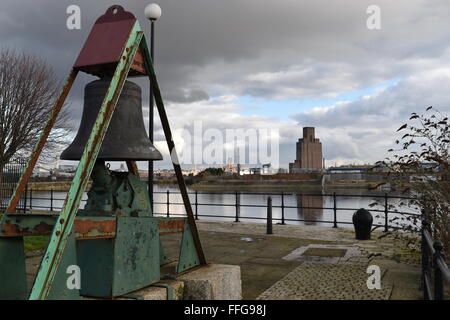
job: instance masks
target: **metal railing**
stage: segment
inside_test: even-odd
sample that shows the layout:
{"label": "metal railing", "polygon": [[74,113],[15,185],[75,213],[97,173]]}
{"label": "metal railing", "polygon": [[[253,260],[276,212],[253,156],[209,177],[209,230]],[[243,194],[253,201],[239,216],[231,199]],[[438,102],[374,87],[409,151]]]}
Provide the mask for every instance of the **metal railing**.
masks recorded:
{"label": "metal railing", "polygon": [[[6,206],[8,201],[11,197],[14,191],[14,189],[22,174],[25,169],[27,163],[26,159],[21,158],[13,159],[3,166],[0,166],[0,206],[3,210]],[[27,192],[24,192],[24,194],[20,200],[17,207],[18,211],[25,211],[25,204],[27,201]]]}
{"label": "metal railing", "polygon": [[423,296],[425,300],[444,300],[444,280],[450,285],[450,270],[445,261],[443,253],[443,244],[439,241],[434,241],[432,235],[430,223],[424,219],[422,222],[422,238],[421,243],[422,259],[421,288],[423,291]]}
{"label": "metal railing", "polygon": [[[386,193],[382,195],[363,195],[347,194],[339,195],[335,192],[331,194],[327,194],[271,192],[267,193],[251,192],[203,192],[195,191],[189,193],[194,213],[195,219],[206,218],[217,218],[233,220],[237,222],[244,220],[267,220],[267,217],[257,216],[246,216],[241,214],[241,209],[248,208],[256,208],[267,209],[270,205],[270,210],[277,209],[281,212],[280,217],[272,217],[270,220],[283,225],[290,222],[318,223],[331,224],[334,228],[338,228],[338,224],[351,226],[352,222],[339,220],[341,212],[357,211],[360,208],[350,208],[339,206],[338,199],[341,197],[349,197],[379,199],[384,204],[381,209],[369,208],[372,213],[382,213],[384,217],[383,223],[374,224],[374,229],[382,227],[386,233],[389,229],[394,230],[403,228],[391,223],[390,215],[399,214],[414,217],[421,217],[420,213],[413,213],[394,210],[389,210],[388,201],[391,199],[412,199],[408,197],[396,196],[390,196]],[[26,206],[26,210],[43,210],[52,212],[62,209],[56,203],[61,203],[66,199],[55,195],[55,193],[68,192],[64,191],[51,189],[45,197],[41,195],[36,196],[34,190],[30,189],[25,197]],[[326,220],[312,220],[286,217],[286,209],[309,210],[332,210],[332,219]],[[300,197],[306,196],[313,197],[332,197],[333,207],[318,206],[292,205],[286,204],[286,197],[293,195]],[[164,195],[165,199],[162,201],[154,201],[154,205],[166,206],[164,212],[154,212],[155,215],[174,216],[184,216],[185,214],[171,213],[171,206],[184,206],[183,202],[171,201],[172,196],[180,195],[180,192],[168,191],[155,191],[154,194]],[[247,195],[252,195],[274,197],[278,197],[279,205],[274,205],[271,198],[270,204],[242,203],[242,197]],[[234,215],[212,214],[203,214],[199,213],[199,207],[234,207]],[[199,201],[199,195],[213,195],[215,194],[232,196],[234,199],[228,203],[203,202]],[[35,203],[36,200],[44,200],[49,204],[45,205]],[[86,199],[81,202],[85,203]]]}
{"label": "metal railing", "polygon": [[[420,217],[421,213],[413,213],[394,210],[389,210],[388,199],[413,199],[409,197],[395,196],[390,196],[386,193],[383,195],[355,195],[351,194],[337,195],[335,191],[333,194],[316,194],[304,193],[294,194],[297,196],[333,197],[333,207],[315,206],[294,206],[285,204],[285,197],[293,193],[269,193],[247,192],[200,192],[196,191],[188,193],[194,195],[194,200],[192,204],[194,208],[194,214],[197,221],[202,217],[220,218],[233,220],[236,222],[246,219],[259,220],[267,220],[266,217],[245,216],[241,215],[241,208],[266,208],[271,211],[273,207],[281,210],[281,218],[276,218],[272,217],[270,221],[275,221],[283,225],[289,222],[323,223],[332,224],[334,228],[338,228],[338,224],[352,224],[352,222],[344,221],[338,219],[338,213],[341,211],[355,211],[360,208],[354,208],[338,207],[338,197],[380,198],[384,200],[384,208],[380,209],[370,209],[370,211],[384,214],[384,224],[373,224],[374,228],[384,228],[385,233],[390,229],[404,229],[401,227],[390,224],[389,214],[400,214],[410,216]],[[297,219],[287,218],[285,214],[286,209],[308,209],[333,210],[333,220],[317,220]],[[266,204],[241,204],[241,197],[247,195],[270,196],[280,197],[280,205],[273,205],[271,200]],[[202,203],[198,201],[198,195],[209,194],[234,195],[234,203]],[[234,216],[226,215],[217,215],[199,214],[198,206],[225,207],[235,207],[235,212]],[[168,190],[165,192],[154,192],[156,193],[165,194],[166,198],[164,202],[159,202],[155,201],[154,204],[166,205],[166,213],[155,212],[156,215],[177,216],[181,216],[184,214],[170,214],[170,205],[183,205],[183,203],[169,201],[171,195],[180,194],[177,192],[171,192]]]}

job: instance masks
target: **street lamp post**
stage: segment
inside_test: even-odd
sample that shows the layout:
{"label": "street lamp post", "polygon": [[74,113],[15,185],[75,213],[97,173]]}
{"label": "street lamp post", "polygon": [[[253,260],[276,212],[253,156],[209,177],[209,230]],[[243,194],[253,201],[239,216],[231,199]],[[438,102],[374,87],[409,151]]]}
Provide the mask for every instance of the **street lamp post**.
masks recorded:
{"label": "street lamp post", "polygon": [[[145,9],[145,14],[146,18],[150,20],[151,24],[150,54],[153,65],[154,65],[154,39],[155,21],[159,19],[161,15],[161,8],[156,3],[152,3],[147,5]],[[149,137],[153,144],[154,136],[153,132],[154,130],[154,100],[152,87],[150,84],[149,101]],[[153,162],[151,159],[148,163],[148,192],[152,211],[153,213]]]}

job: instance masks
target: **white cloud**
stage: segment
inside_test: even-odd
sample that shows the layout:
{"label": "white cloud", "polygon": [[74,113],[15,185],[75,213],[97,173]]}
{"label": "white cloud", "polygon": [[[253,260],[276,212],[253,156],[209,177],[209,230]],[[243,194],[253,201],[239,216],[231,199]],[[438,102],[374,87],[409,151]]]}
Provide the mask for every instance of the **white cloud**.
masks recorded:
{"label": "white cloud", "polygon": [[317,135],[323,143],[325,156],[328,159],[347,161],[372,162],[384,159],[387,155],[387,150],[391,147],[397,136],[395,130],[409,119],[409,115],[413,112],[419,113],[424,111],[426,107],[432,105],[439,110],[448,114],[450,110],[450,97],[447,92],[450,87],[450,70],[446,68],[438,68],[424,72],[418,73],[382,90],[377,90],[371,95],[367,95],[353,102],[343,102],[330,106],[319,107],[291,116],[302,125],[317,126]]}

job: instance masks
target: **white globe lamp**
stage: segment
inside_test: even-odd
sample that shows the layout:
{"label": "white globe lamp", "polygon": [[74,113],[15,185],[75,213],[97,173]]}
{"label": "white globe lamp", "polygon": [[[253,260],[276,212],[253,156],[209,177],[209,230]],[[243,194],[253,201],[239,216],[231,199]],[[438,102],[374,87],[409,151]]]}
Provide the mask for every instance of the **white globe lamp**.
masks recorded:
{"label": "white globe lamp", "polygon": [[154,21],[158,20],[161,16],[161,9],[159,5],[155,3],[150,3],[152,4],[147,5],[145,9],[145,14],[146,18],[152,21]]}

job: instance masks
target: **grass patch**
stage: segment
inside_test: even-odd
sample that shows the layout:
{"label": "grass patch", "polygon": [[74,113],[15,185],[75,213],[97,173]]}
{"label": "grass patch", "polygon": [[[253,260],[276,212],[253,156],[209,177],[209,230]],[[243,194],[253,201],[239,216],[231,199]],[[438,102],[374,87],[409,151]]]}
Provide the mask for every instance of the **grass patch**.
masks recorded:
{"label": "grass patch", "polygon": [[48,236],[26,236],[28,237],[24,237],[24,242],[25,252],[27,252],[39,250],[44,250],[47,246],[50,239],[50,237]]}

